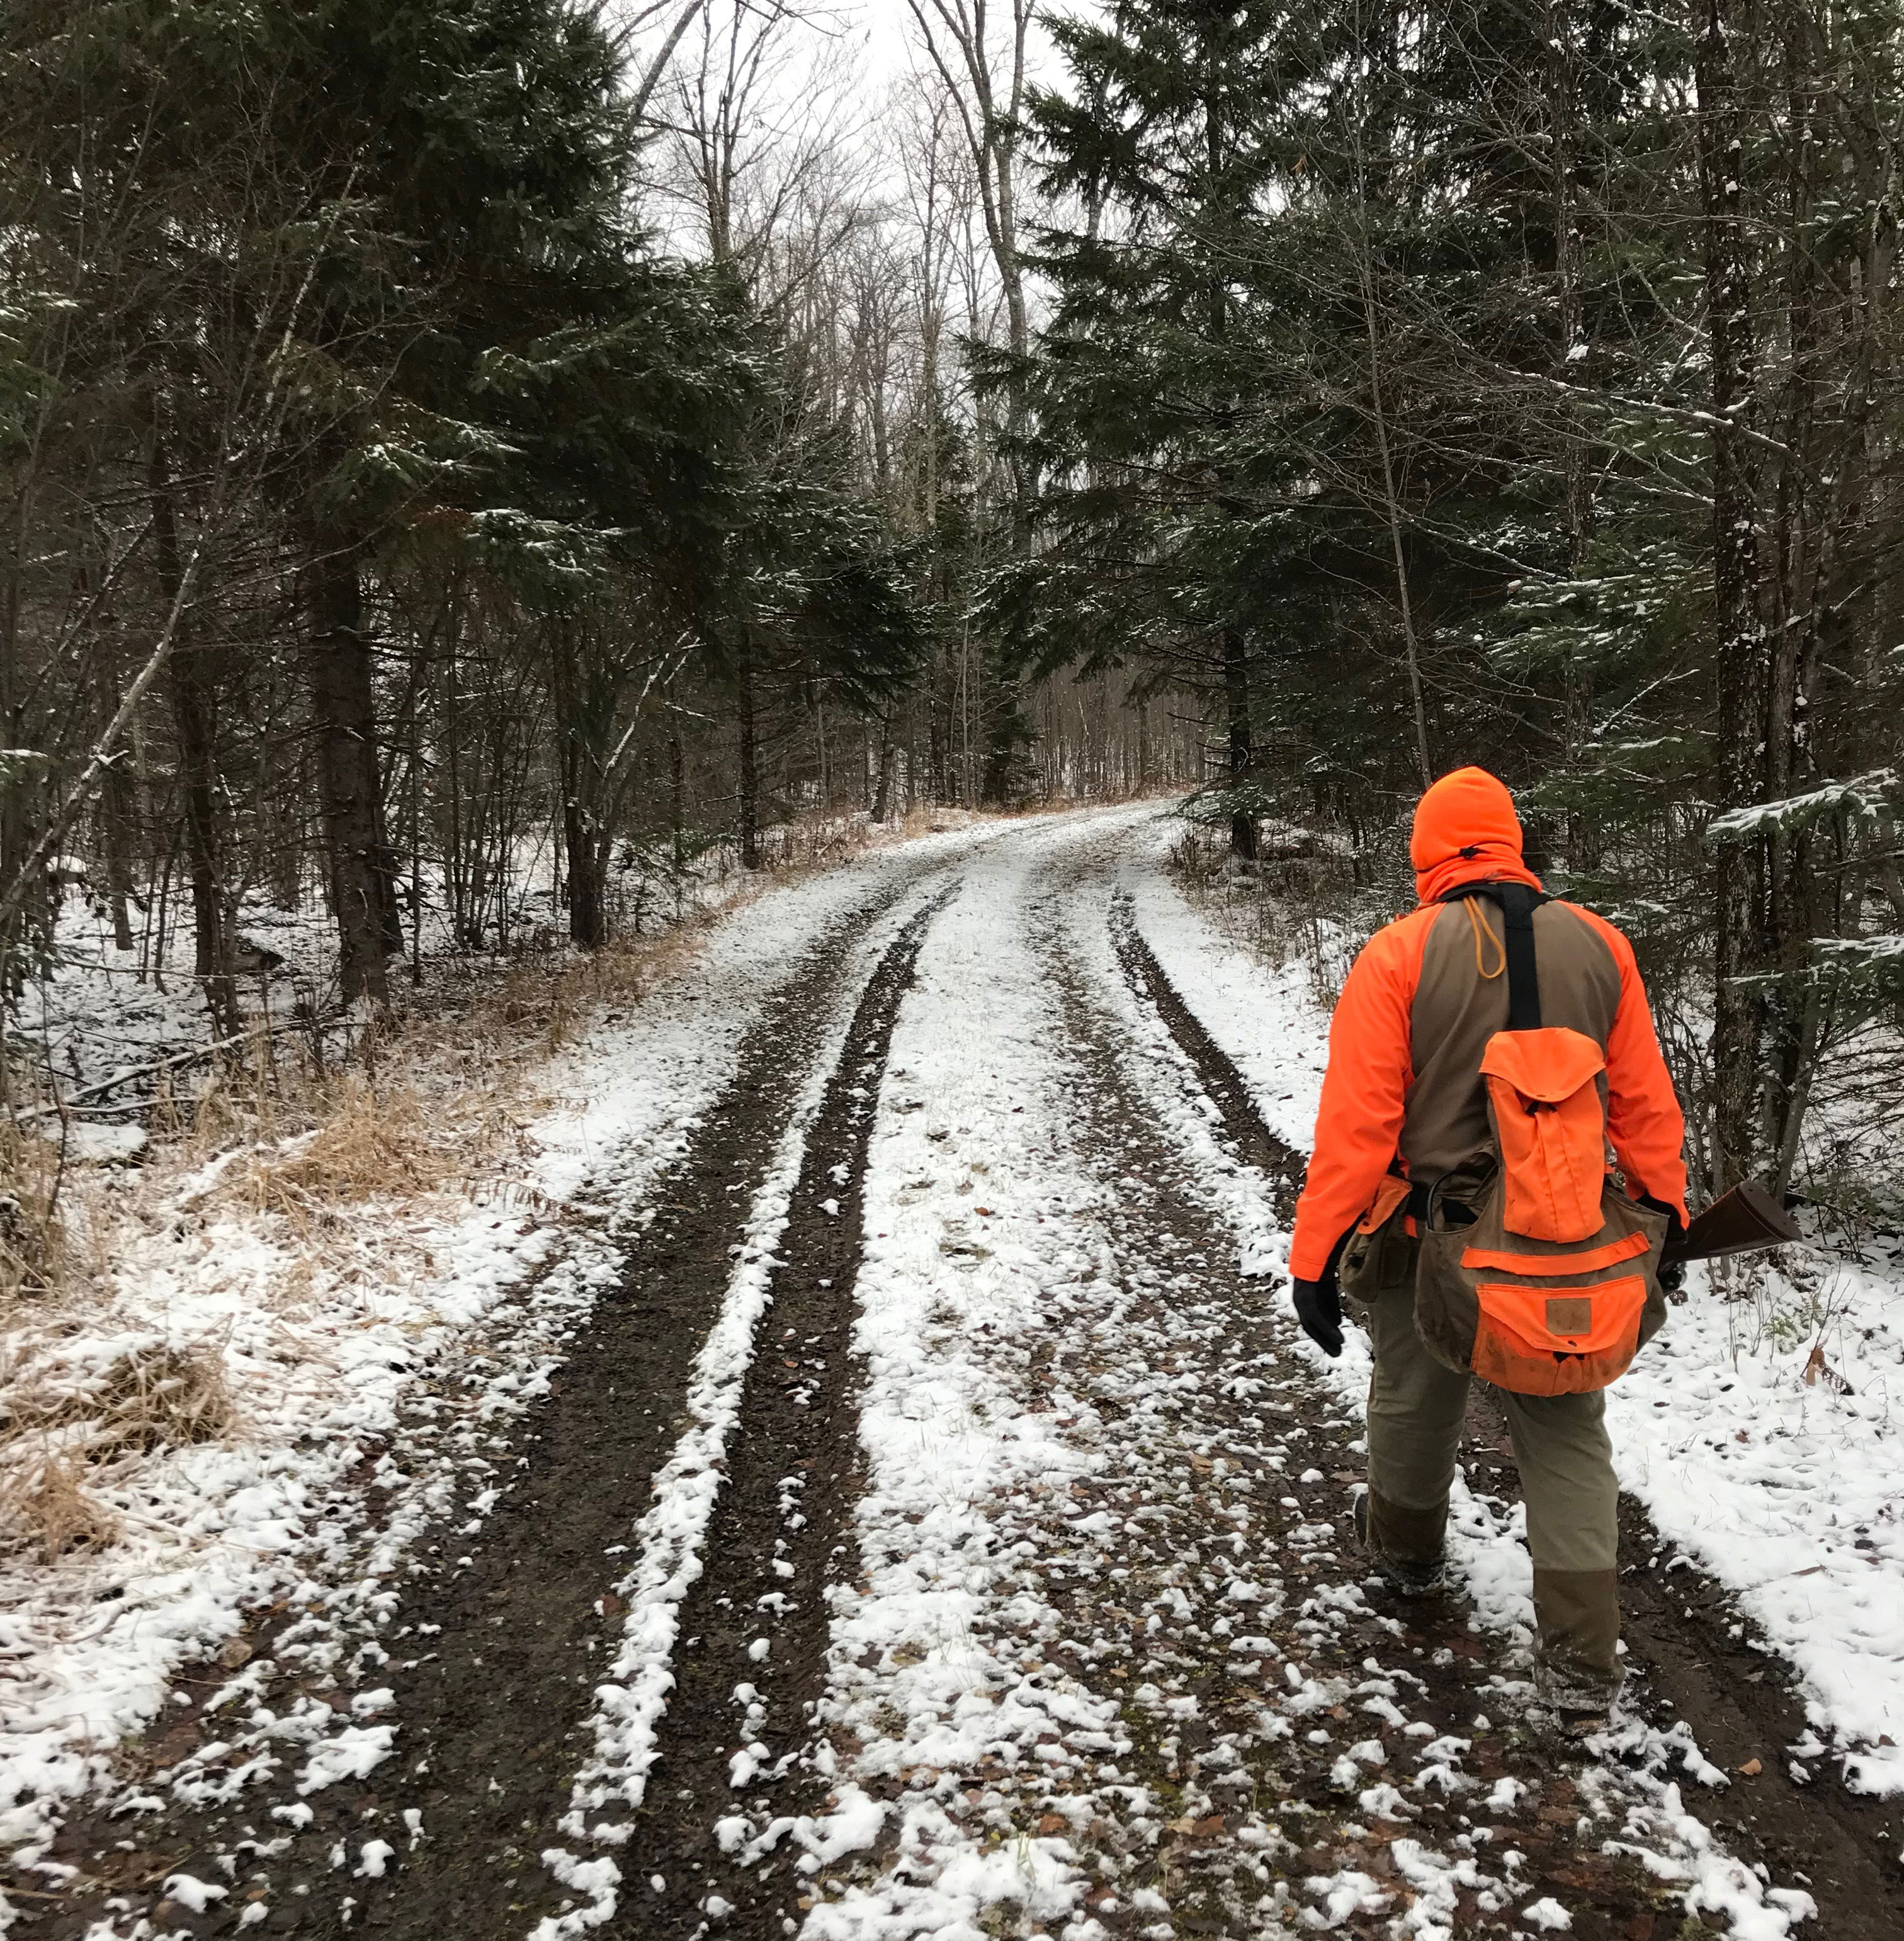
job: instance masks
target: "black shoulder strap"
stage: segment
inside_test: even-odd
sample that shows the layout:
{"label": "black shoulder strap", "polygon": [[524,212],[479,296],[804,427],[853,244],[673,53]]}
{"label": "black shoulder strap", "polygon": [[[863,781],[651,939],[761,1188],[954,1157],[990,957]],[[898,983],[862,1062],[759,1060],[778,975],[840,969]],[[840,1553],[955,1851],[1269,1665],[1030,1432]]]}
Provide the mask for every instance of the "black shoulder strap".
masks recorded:
{"label": "black shoulder strap", "polygon": [[1451,902],[1483,895],[1500,907],[1504,920],[1505,965],[1509,989],[1508,1030],[1536,1030],[1542,1028],[1542,1010],[1533,919],[1533,911],[1548,899],[1545,894],[1524,883],[1489,881],[1463,885],[1449,892],[1441,900]]}
{"label": "black shoulder strap", "polygon": [[1509,988],[1508,1030],[1530,1031],[1542,1029],[1542,1009],[1533,918],[1534,909],[1545,899],[1525,884],[1505,883],[1490,886],[1490,893],[1502,910],[1505,925],[1506,967]]}

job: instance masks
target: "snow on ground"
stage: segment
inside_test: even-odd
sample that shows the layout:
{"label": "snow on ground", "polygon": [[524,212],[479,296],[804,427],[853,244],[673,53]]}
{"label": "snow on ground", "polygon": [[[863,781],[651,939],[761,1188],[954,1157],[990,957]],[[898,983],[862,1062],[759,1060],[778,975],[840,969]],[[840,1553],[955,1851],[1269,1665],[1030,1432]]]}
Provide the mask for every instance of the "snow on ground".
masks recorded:
{"label": "snow on ground", "polygon": [[[107,1778],[114,1745],[163,1713],[183,1668],[212,1659],[248,1759],[299,1761],[307,1790],[375,1763],[390,1746],[390,1728],[338,1717],[314,1701],[280,1719],[252,1703],[238,1634],[246,1612],[301,1606],[308,1616],[278,1645],[323,1672],[396,1594],[379,1581],[420,1529],[460,1506],[473,1534],[496,1499],[491,1474],[510,1420],[539,1395],[619,1259],[614,1236],[732,1076],[744,1033],[809,944],[869,898],[1016,826],[993,824],[924,836],[760,896],[717,922],[693,960],[616,1020],[597,1019],[537,1076],[555,1106],[524,1129],[511,1178],[401,1199],[271,1212],[231,1187],[245,1154],[107,1181],[118,1243],[96,1304],[50,1315],[23,1305],[1,1343],[17,1467],[26,1432],[118,1536],[83,1555],[15,1557],[0,1576],[0,1842],[30,1865],[67,1801]],[[195,1423],[100,1450],[121,1394],[191,1398],[202,1377],[212,1398]],[[219,1771],[168,1775],[175,1795],[241,1782]]]}
{"label": "snow on ground", "polygon": [[860,1429],[871,1474],[858,1513],[863,1582],[835,1594],[830,1721],[861,1744],[833,1814],[819,1821],[756,1828],[738,1814],[723,1829],[724,1845],[764,1846],[792,1832],[811,1870],[871,1842],[889,1813],[867,1789],[924,1771],[936,1779],[896,1810],[899,1866],[814,1911],[805,1930],[811,1941],[922,1933],[976,1941],[986,1909],[1007,1900],[1053,1921],[1076,1906],[1083,1888],[1061,1836],[983,1846],[947,1812],[945,1792],[958,1774],[991,1772],[1036,1757],[1041,1741],[1080,1730],[1111,1753],[1128,1749],[1111,1707],[1074,1689],[1029,1677],[1007,1646],[1046,1619],[998,1542],[992,1506],[999,1499],[1058,1497],[1095,1460],[1071,1435],[1082,1408],[1065,1390],[1027,1395],[1024,1371],[1058,1308],[1115,1300],[1086,1218],[1093,1188],[1066,1160],[1053,1107],[1065,1079],[1043,967],[1023,948],[1018,905],[1027,872],[1047,848],[1075,843],[1077,831],[1061,830],[978,858],[960,897],[933,925],[894,1037],[867,1172],[857,1350],[867,1359]]}
{"label": "snow on ground", "polygon": [[[1700,1267],[1689,1277],[1689,1298],[1609,1395],[1609,1417],[1622,1485],[1644,1501],[1659,1531],[1730,1590],[1768,1645],[1802,1672],[1811,1718],[1852,1785],[1875,1792],[1904,1791],[1904,1515],[1896,1489],[1899,1444],[1892,1408],[1904,1397],[1904,1289],[1895,1276],[1803,1254],[1790,1272],[1807,1285],[1775,1284],[1759,1304],[1719,1301]],[[1169,834],[1160,824],[1130,878],[1138,927],[1186,1003],[1238,1066],[1270,1127],[1303,1151],[1311,1143],[1328,1026],[1300,964],[1268,969],[1187,902],[1160,866]],[[1531,1622],[1531,1575],[1514,1530],[1458,1484],[1456,1556],[1482,1607],[1524,1628]],[[1365,1382],[1365,1349],[1353,1329],[1341,1363],[1316,1362],[1347,1389]],[[1841,1380],[1805,1376],[1815,1344]],[[1827,1755],[1822,1739],[1792,1749],[1805,1764]]]}
{"label": "snow on ground", "polygon": [[[1736,1593],[1753,1628],[1801,1670],[1816,1737],[1793,1749],[1795,1776],[1831,1756],[1854,1789],[1878,1793],[1904,1793],[1904,1503],[1897,1483],[1904,1435],[1904,1291],[1896,1277],[1802,1255],[1795,1267],[1812,1285],[1796,1288],[1778,1276],[1767,1298],[1802,1325],[1762,1331],[1754,1303],[1722,1304],[1701,1287],[1609,1395],[1609,1420],[1625,1486],[1646,1500],[1659,1533]],[[1804,1373],[1815,1343],[1829,1366],[1808,1385]]]}
{"label": "snow on ground", "polygon": [[[1160,1935],[1181,1915],[1316,1927],[1385,1912],[1392,1934],[1449,1941],[1459,1895],[1493,1912],[1518,1905],[1532,1929],[1567,1925],[1565,1909],[1518,1879],[1513,1823],[1523,1782],[1497,1784],[1480,1817],[1426,1823],[1430,1802],[1481,1793],[1463,1763],[1470,1743],[1422,1719],[1406,1652],[1346,1679],[1325,1670],[1331,1640],[1373,1616],[1339,1554],[1339,1527],[1272,1508],[1261,1492],[1332,1447],[1355,1452],[1360,1382],[1332,1370],[1341,1416],[1280,1398],[1309,1388],[1271,1278],[1282,1258],[1265,1181],[1223,1151],[1180,1053],[1125,983],[1110,950],[1105,879],[1077,884],[1111,836],[1144,829],[1135,815],[984,857],[931,935],[894,1040],[869,1162],[858,1345],[868,1359],[860,1428],[870,1475],[857,1514],[861,1581],[835,1594],[826,1717],[840,1751],[829,1814],[761,1826],[738,1811],[720,1831],[744,1858],[790,1836],[817,1890],[802,1941],[972,1941],[1006,1930],[1102,1941],[1104,1915],[1148,1913]],[[1684,1811],[1672,1780],[1642,1778],[1581,1800],[1603,1834],[1750,1941],[1777,1941],[1808,1898],[1768,1891]],[[1053,964],[1077,966],[1179,1165],[1158,1160],[1071,1047]],[[1344,1795],[1340,1834],[1385,1872],[1291,1866],[1319,1831],[1298,1750]],[[1161,1174],[1181,1170],[1178,1187],[1221,1215],[1238,1243],[1243,1279],[1210,1258]],[[1370,1833],[1346,1814],[1392,1827],[1423,1818],[1418,1839]],[[1525,1698],[1526,1683],[1498,1681],[1504,1706]]]}

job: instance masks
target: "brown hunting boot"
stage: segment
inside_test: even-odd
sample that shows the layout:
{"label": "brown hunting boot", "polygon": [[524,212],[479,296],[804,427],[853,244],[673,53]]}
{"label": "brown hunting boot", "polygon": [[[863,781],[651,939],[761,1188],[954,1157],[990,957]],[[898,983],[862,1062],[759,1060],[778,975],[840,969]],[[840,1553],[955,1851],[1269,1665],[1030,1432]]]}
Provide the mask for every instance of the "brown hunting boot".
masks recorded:
{"label": "brown hunting boot", "polygon": [[1409,1599],[1425,1599],[1441,1595],[1447,1588],[1445,1554],[1426,1559],[1406,1559],[1394,1556],[1381,1549],[1372,1539],[1370,1529],[1369,1496],[1365,1489],[1355,1499],[1353,1512],[1354,1527],[1359,1542],[1368,1554],[1376,1571],[1396,1594]]}

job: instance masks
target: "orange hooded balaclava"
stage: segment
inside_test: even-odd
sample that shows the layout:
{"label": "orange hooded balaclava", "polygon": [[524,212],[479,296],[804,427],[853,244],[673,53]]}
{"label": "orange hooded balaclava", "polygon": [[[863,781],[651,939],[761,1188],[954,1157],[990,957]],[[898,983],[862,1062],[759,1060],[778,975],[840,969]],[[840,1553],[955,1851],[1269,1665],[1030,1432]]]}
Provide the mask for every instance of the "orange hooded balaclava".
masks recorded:
{"label": "orange hooded balaclava", "polygon": [[1509,792],[1499,780],[1480,767],[1468,766],[1452,772],[1433,784],[1420,799],[1414,814],[1410,851],[1420,900],[1423,905],[1436,902],[1454,888],[1470,882],[1513,881],[1542,888],[1540,880],[1523,862],[1523,833]]}

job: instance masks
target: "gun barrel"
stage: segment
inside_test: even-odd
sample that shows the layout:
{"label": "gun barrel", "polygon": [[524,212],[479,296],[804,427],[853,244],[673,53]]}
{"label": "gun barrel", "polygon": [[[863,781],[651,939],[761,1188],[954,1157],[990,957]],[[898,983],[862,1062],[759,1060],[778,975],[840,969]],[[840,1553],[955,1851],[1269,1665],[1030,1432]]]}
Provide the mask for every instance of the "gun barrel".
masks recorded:
{"label": "gun barrel", "polygon": [[1725,1194],[1695,1217],[1675,1245],[1669,1243],[1667,1257],[1676,1260],[1708,1259],[1770,1249],[1801,1238],[1799,1228],[1783,1206],[1764,1187],[1745,1181]]}

